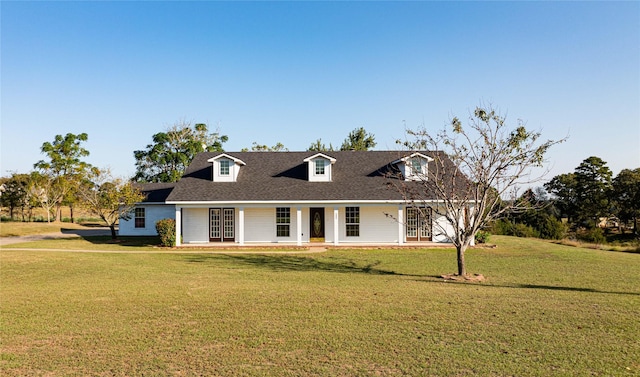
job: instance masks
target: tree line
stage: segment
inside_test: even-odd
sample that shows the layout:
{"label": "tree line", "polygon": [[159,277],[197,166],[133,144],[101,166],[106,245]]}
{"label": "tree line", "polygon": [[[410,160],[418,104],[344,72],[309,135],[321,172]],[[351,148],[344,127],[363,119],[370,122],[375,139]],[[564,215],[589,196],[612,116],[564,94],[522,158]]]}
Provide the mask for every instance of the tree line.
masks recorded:
{"label": "tree line", "polygon": [[605,241],[604,230],[614,228],[621,232],[628,228],[637,236],[640,217],[640,168],[624,169],[615,177],[604,160],[595,156],[590,156],[581,162],[573,172],[560,174],[552,178],[540,188],[527,190],[517,200],[529,204],[529,210],[510,213],[493,225],[493,232],[502,234],[522,236],[530,236],[551,239],[562,239],[570,232],[577,237],[590,242],[601,243]]}

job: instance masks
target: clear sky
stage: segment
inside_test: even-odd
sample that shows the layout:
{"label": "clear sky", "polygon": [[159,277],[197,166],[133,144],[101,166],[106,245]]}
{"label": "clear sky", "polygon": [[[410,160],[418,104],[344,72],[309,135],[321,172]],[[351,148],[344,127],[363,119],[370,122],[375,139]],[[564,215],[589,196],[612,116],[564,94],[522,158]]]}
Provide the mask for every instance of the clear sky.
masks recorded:
{"label": "clear sky", "polygon": [[150,144],[152,135],[179,121],[203,122],[230,138],[224,150],[237,151],[255,142],[272,146],[281,141],[291,151],[304,150],[317,139],[338,147],[353,128],[362,127],[374,134],[380,150],[397,149],[394,140],[404,138],[404,129],[424,125],[430,130],[439,131],[453,115],[464,119],[479,103],[494,104],[513,125],[518,118],[550,140],[569,136],[569,141],[549,151],[550,176],[570,172],[585,158],[598,155],[617,174],[621,169],[640,167],[640,2],[140,2],[0,2],[1,21],[1,175],[30,171],[34,163],[43,158],[39,147],[59,134],[88,132],[89,140],[84,144],[91,154],[86,161],[100,167],[110,167],[117,176],[132,176],[135,170],[133,152]]}

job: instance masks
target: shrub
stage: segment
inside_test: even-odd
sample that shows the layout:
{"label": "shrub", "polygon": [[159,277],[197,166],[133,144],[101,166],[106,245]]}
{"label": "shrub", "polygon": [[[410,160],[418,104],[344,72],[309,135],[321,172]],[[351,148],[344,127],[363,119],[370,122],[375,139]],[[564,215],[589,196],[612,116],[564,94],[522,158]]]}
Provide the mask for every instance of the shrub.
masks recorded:
{"label": "shrub", "polygon": [[481,244],[488,242],[490,234],[486,231],[480,230],[476,233],[475,238],[476,243]]}
{"label": "shrub", "polygon": [[540,237],[546,239],[551,239],[558,240],[562,239],[566,236],[567,230],[567,225],[553,216],[548,217],[542,222],[539,226]]}
{"label": "shrub", "polygon": [[492,234],[499,235],[513,235],[513,225],[510,220],[506,219],[499,219],[492,224],[491,230],[490,230]]}
{"label": "shrub", "polygon": [[595,227],[582,232],[578,232],[577,237],[580,241],[597,244],[601,244],[606,243],[606,238],[604,232],[601,228]]}
{"label": "shrub", "polygon": [[163,246],[170,247],[174,247],[176,244],[175,223],[175,219],[166,218],[156,222],[156,229],[160,238],[161,244]]}

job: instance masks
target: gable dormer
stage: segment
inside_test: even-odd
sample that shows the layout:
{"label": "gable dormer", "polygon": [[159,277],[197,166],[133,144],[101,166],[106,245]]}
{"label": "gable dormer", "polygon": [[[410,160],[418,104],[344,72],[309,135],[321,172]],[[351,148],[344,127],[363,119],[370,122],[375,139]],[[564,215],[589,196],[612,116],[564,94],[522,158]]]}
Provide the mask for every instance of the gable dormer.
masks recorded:
{"label": "gable dormer", "polygon": [[426,180],[428,176],[428,163],[434,160],[433,158],[417,152],[398,160],[395,161],[391,164],[397,165],[406,181],[413,181]]}
{"label": "gable dormer", "polygon": [[246,165],[243,161],[232,156],[223,153],[206,161],[212,163],[212,180],[215,182],[236,182],[239,173],[240,167]]}
{"label": "gable dormer", "polygon": [[308,166],[308,180],[311,182],[330,182],[332,179],[332,167],[336,160],[336,159],[326,155],[322,153],[318,153],[303,160],[303,162],[306,162]]}

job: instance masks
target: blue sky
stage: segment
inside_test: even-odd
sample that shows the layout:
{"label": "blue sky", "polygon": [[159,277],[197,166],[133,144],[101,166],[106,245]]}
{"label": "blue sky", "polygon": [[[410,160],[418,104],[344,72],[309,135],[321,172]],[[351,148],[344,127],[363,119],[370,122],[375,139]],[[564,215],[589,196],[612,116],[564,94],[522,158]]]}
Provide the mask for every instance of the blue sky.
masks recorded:
{"label": "blue sky", "polygon": [[640,167],[640,2],[20,2],[1,2],[1,176],[13,171],[28,172],[42,157],[39,147],[59,134],[88,132],[89,162],[100,167],[110,167],[117,176],[132,176],[135,170],[133,150],[144,149],[154,134],[179,121],[203,122],[229,136],[227,152],[251,146],[252,142],[271,145],[281,142],[290,150],[304,150],[317,139],[339,146],[350,131],[359,126],[374,134],[380,150],[398,148],[393,141],[404,138],[404,129],[424,125],[435,133],[454,115],[464,119],[479,103],[494,104],[512,125],[520,118],[548,139],[570,138],[549,152],[550,177],[570,171],[592,154],[605,160],[616,175],[621,169]]}

